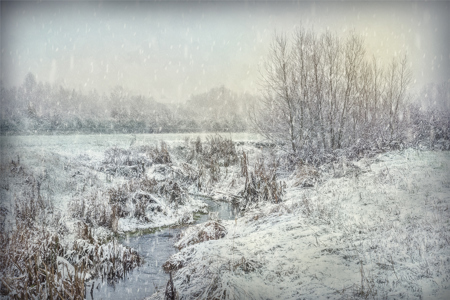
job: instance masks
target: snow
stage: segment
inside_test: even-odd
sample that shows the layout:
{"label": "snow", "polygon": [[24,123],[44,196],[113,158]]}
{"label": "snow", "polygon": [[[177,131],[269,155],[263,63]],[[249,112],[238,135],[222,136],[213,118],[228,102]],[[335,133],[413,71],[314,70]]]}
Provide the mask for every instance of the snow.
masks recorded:
{"label": "snow", "polygon": [[[292,172],[280,171],[276,178],[287,185],[281,203],[261,203],[252,206],[234,220],[220,220],[225,236],[218,235],[216,239],[191,239],[199,234],[214,236],[214,229],[206,223],[186,228],[176,246],[182,249],[167,260],[173,267],[174,285],[181,299],[225,297],[231,299],[313,299],[361,297],[366,298],[421,298],[448,299],[450,294],[450,209],[450,154],[446,152],[406,149],[364,158],[358,161],[341,160],[316,168],[307,165]],[[62,244],[72,245],[76,242],[83,244],[84,251],[91,251],[92,245],[86,242],[80,242],[78,234],[80,220],[71,214],[70,205],[78,199],[90,199],[96,195],[99,205],[110,201],[101,192],[127,184],[130,179],[120,176],[108,177],[100,168],[104,159],[105,150],[112,147],[130,149],[131,135],[97,136],[1,137],[1,162],[3,167],[12,167],[11,160],[20,161],[13,173],[2,178],[0,193],[3,207],[12,212],[15,198],[23,188],[22,182],[32,174],[41,185],[41,194],[52,201],[55,210],[48,214],[60,214],[58,226],[49,226],[49,231],[64,228]],[[201,191],[192,183],[182,205],[167,202],[162,196],[151,194],[151,200],[162,208],[160,213],[147,212],[148,221],[130,216],[117,219],[117,234],[193,223],[195,211],[206,212],[204,200],[192,194],[205,194],[216,200],[238,201],[246,178],[240,175],[240,164],[227,167],[220,166],[220,180]],[[167,142],[173,163],[163,165],[154,164],[145,169],[145,175],[163,183],[174,174],[183,173],[182,135],[164,136],[136,135],[133,146],[158,145],[160,138]],[[249,171],[258,159],[270,152],[255,145],[256,138],[243,135],[237,146],[237,153],[247,152]],[[92,235],[98,241],[106,241],[114,235],[111,229],[94,225]],[[61,257],[58,261],[61,265],[73,264],[76,258]],[[3,224],[15,224],[11,214],[6,214],[11,219]],[[163,297],[161,292],[150,297],[158,300]],[[119,246],[118,256],[127,248]],[[103,245],[104,249],[112,246],[111,242]]]}
{"label": "snow", "polygon": [[[294,187],[288,188],[284,203],[278,204],[267,204],[246,212],[245,216],[232,221],[222,221],[228,233],[224,238],[187,246],[168,260],[174,265],[182,266],[174,275],[174,285],[181,299],[193,299],[199,296],[209,298],[223,294],[230,299],[320,299],[348,297],[449,299],[450,291],[450,254],[449,250],[450,230],[450,153],[407,150],[402,152],[392,152],[356,162],[356,172],[341,172],[337,177],[333,171],[323,173],[322,183],[308,189]],[[163,297],[161,293],[153,295],[151,299]],[[295,186],[291,179],[288,185]]]}

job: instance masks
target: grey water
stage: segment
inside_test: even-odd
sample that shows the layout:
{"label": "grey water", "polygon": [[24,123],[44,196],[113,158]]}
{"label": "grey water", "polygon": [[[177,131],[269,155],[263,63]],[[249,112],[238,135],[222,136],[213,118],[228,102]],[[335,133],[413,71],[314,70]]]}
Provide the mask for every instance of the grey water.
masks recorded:
{"label": "grey water", "polygon": [[[89,283],[86,289],[86,299],[143,299],[155,293],[157,289],[164,290],[170,275],[165,273],[161,267],[168,258],[177,252],[177,249],[173,247],[178,234],[189,225],[186,226],[163,229],[154,233],[130,236],[122,239],[121,243],[137,250],[144,259],[144,264],[128,273],[124,278],[114,283],[110,283],[97,279]],[[202,197],[202,200],[208,204],[208,211],[213,212],[217,214],[218,219],[225,220],[234,219],[237,213],[236,209],[231,203],[214,201]],[[196,223],[201,223],[206,222],[209,218],[209,214],[197,214]],[[91,295],[91,284],[95,285]]]}

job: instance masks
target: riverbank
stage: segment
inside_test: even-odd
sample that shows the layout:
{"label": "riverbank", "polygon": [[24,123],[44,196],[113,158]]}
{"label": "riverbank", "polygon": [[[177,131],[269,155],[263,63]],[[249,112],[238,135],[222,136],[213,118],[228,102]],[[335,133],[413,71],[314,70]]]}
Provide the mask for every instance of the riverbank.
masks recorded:
{"label": "riverbank", "polygon": [[[334,170],[322,173],[323,181],[311,188],[292,187],[292,177],[282,203],[261,205],[246,212],[244,217],[222,223],[228,233],[224,238],[200,243],[186,247],[168,259],[168,263],[173,266],[173,283],[180,299],[215,298],[240,299],[327,299],[370,298],[447,299],[450,294],[450,221],[450,156],[448,152],[406,150],[382,154],[370,159],[353,162],[354,168],[347,167],[339,176]],[[147,299],[163,299],[164,290]]]}
{"label": "riverbank", "polygon": [[[129,232],[142,231],[187,224],[195,222],[194,215],[199,212],[206,213],[206,202],[192,195],[192,191],[207,195],[179,168],[193,139],[191,135],[176,135],[62,136],[35,136],[1,137],[1,210],[2,246],[5,250],[0,258],[2,262],[2,292],[4,296],[12,293],[24,297],[29,296],[48,297],[50,292],[65,295],[84,294],[84,283],[94,278],[110,284],[126,279],[131,270],[145,263],[142,253],[117,241]],[[50,272],[54,277],[41,277],[37,273],[32,276],[16,276],[37,269],[59,270]],[[244,137],[243,143],[255,138],[247,134],[236,134]],[[52,292],[42,287],[53,283]],[[22,243],[20,239],[27,235],[27,243]],[[160,140],[166,137],[167,143]]]}

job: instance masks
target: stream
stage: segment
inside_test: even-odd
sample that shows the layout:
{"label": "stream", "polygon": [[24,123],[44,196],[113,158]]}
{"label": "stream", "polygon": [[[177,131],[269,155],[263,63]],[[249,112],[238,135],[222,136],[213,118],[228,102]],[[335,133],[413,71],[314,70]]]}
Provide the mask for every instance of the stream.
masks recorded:
{"label": "stream", "polygon": [[[178,251],[173,245],[176,241],[177,235],[189,225],[175,227],[162,229],[153,233],[129,236],[120,239],[121,243],[137,250],[144,259],[144,264],[128,273],[125,278],[113,283],[109,283],[98,278],[94,280],[94,288],[91,295],[91,281],[86,285],[86,299],[118,299],[122,300],[129,299],[143,299],[151,295],[158,289],[164,289],[170,276],[163,271],[161,265],[172,255]],[[208,198],[201,197],[202,200],[208,204],[208,211],[218,213],[218,218],[224,220],[234,219],[235,215],[235,211],[231,203],[214,201]],[[206,222],[209,218],[208,214],[196,214],[196,224]]]}

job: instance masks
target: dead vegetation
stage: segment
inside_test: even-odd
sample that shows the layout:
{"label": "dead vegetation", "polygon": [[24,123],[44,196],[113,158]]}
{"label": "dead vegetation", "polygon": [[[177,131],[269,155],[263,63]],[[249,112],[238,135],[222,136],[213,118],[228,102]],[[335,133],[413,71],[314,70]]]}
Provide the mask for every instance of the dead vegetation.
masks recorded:
{"label": "dead vegetation", "polygon": [[153,147],[149,146],[144,146],[138,149],[144,152],[151,160],[153,164],[168,164],[172,162],[172,161],[171,157],[169,153],[167,144],[163,141],[160,142],[160,146],[158,149],[158,146]]}
{"label": "dead vegetation", "polygon": [[70,209],[72,216],[81,220],[91,226],[102,226],[111,230],[117,233],[117,223],[120,218],[132,217],[145,222],[150,222],[152,214],[163,212],[163,207],[166,205],[177,207],[184,204],[187,198],[187,193],[176,180],[158,181],[152,178],[144,177],[142,178],[134,178],[121,185],[93,193],[89,196],[81,197],[74,199],[70,202]]}
{"label": "dead vegetation", "polygon": [[276,166],[271,167],[266,164],[263,158],[259,158],[255,163],[253,170],[249,172],[248,161],[247,156],[244,151],[241,161],[241,175],[245,177],[245,181],[244,190],[240,193],[244,200],[241,204],[241,209],[245,209],[249,205],[256,204],[262,201],[266,202],[277,203],[281,202],[285,187],[285,182],[277,181]]}
{"label": "dead vegetation", "polygon": [[128,178],[135,178],[143,176],[149,166],[156,164],[170,164],[172,161],[171,157],[169,153],[167,144],[163,141],[161,141],[159,146],[142,146],[135,148],[124,149],[124,148],[113,147],[106,150],[104,154],[104,158],[98,170],[104,172],[107,174],[113,176],[122,176]]}
{"label": "dead vegetation", "polygon": [[[9,174],[15,185],[20,186],[20,193],[15,194],[13,212],[2,208],[2,229],[0,233],[0,264],[1,286],[0,293],[12,299],[85,299],[85,281],[92,276],[101,276],[111,280],[122,277],[128,271],[140,264],[142,260],[134,250],[122,246],[115,241],[102,245],[93,238],[91,227],[83,222],[78,222],[76,234],[79,238],[74,244],[63,242],[61,237],[69,231],[62,219],[60,211],[55,209],[51,201],[41,193],[41,183],[34,176],[16,163],[16,165]],[[79,214],[84,213],[85,219],[92,220],[92,210],[88,208],[89,203],[79,202]],[[5,220],[10,213],[10,219],[14,220],[14,226],[6,227]],[[109,212],[99,213],[106,219],[111,218]],[[101,224],[101,215],[97,220]]]}
{"label": "dead vegetation", "polygon": [[99,244],[88,234],[89,240],[79,239],[71,246],[61,244],[59,234],[51,233],[43,227],[38,228],[34,227],[30,228],[23,224],[19,224],[15,230],[9,233],[1,232],[0,239],[2,250],[0,256],[2,280],[2,288],[1,293],[12,299],[25,299],[29,298],[46,299],[84,299],[85,287],[85,280],[93,276],[98,276],[110,280],[121,278],[128,272],[140,264],[142,260],[135,250],[122,246],[114,240],[106,244]]}
{"label": "dead vegetation", "polygon": [[292,176],[295,178],[295,182],[294,182],[293,186],[298,187],[313,187],[318,181],[319,183],[320,178],[318,169],[308,164],[299,164],[294,172]]}
{"label": "dead vegetation", "polygon": [[[212,257],[205,257],[205,260],[199,263],[192,259],[195,250],[191,251],[184,250],[172,256],[163,266],[166,271],[172,274],[175,272],[176,275],[172,281],[169,278],[168,286],[173,285],[177,295],[182,299],[255,299],[252,295],[248,293],[242,283],[244,279],[245,274],[255,272],[262,267],[261,263],[251,259],[247,259],[242,256],[234,260],[216,256]],[[161,299],[160,295],[154,295],[157,299]],[[196,290],[191,290],[194,285]]]}
{"label": "dead vegetation", "polygon": [[238,161],[238,155],[236,149],[235,144],[231,138],[225,138],[219,135],[211,135],[206,137],[206,141],[202,142],[199,136],[195,141],[187,142],[188,147],[186,157],[188,163],[193,163],[194,161],[198,164],[205,163],[208,167],[212,164],[220,166],[227,167],[236,164]]}
{"label": "dead vegetation", "polygon": [[185,178],[188,183],[194,183],[199,191],[211,191],[213,186],[223,178],[224,172],[226,173],[227,168],[232,166],[238,163],[239,157],[236,150],[235,144],[231,139],[225,138],[219,135],[212,135],[207,137],[205,142],[201,141],[200,136],[194,141],[186,140],[186,146],[183,155],[187,162],[180,164],[186,177]]}
{"label": "dead vegetation", "polygon": [[205,223],[200,224],[189,228],[180,235],[180,239],[176,242],[174,246],[180,250],[188,246],[206,241],[220,239],[226,236],[227,232],[226,228],[218,221],[212,220]]}
{"label": "dead vegetation", "polygon": [[135,150],[126,149],[115,147],[106,150],[104,156],[101,166],[100,165],[99,170],[113,176],[135,177],[139,177],[145,172],[145,168],[150,165],[151,162],[141,153]]}
{"label": "dead vegetation", "polygon": [[[1,244],[2,250],[0,256],[1,265],[0,270],[2,277],[2,294],[7,296],[12,299],[26,299],[30,298],[45,299],[84,299],[84,285],[86,269],[75,266],[61,265],[58,260],[65,252],[64,248],[59,242],[59,238],[57,234],[52,234],[43,228],[30,228],[23,224],[18,224],[16,229],[9,233],[1,232]],[[71,268],[72,272],[68,270]]]}
{"label": "dead vegetation", "polygon": [[116,239],[104,244],[101,244],[94,240],[77,239],[73,245],[72,249],[66,253],[64,257],[70,262],[76,265],[81,266],[90,272],[92,276],[98,277],[109,280],[116,280],[124,277],[128,272],[141,264],[143,260],[135,250],[124,246],[118,243]]}

